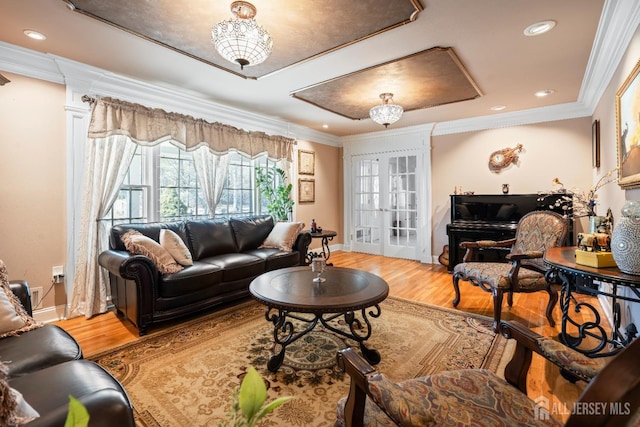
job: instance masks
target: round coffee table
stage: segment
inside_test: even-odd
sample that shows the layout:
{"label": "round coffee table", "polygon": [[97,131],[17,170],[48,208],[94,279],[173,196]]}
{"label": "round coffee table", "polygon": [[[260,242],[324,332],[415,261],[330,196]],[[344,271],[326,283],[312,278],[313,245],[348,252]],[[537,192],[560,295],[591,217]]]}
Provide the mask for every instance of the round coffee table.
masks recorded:
{"label": "round coffee table", "polygon": [[[267,366],[271,372],[276,372],[283,362],[287,346],[312,331],[319,322],[328,330],[358,342],[361,352],[370,364],[377,364],[381,360],[378,350],[367,348],[364,342],[371,336],[372,328],[369,318],[378,318],[381,314],[379,303],[388,297],[389,288],[387,283],[380,277],[364,271],[337,267],[328,267],[322,275],[324,282],[313,282],[316,275],[309,267],[293,267],[273,271],[263,274],[252,281],[249,288],[253,297],[267,306],[265,318],[274,324],[274,341],[281,346],[280,351],[269,359]],[[292,318],[301,321],[305,326],[300,330],[296,330]],[[330,322],[343,317],[345,326],[339,327],[338,322]]]}

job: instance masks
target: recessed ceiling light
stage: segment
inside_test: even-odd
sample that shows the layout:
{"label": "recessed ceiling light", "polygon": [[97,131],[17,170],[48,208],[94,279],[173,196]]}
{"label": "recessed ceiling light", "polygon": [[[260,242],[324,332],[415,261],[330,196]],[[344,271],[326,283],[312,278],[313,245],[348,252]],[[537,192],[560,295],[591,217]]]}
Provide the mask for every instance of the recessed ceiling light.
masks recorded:
{"label": "recessed ceiling light", "polygon": [[491,107],[491,110],[496,111],[500,111],[506,109],[506,106],[504,105],[498,105]]}
{"label": "recessed ceiling light", "polygon": [[23,31],[24,34],[32,39],[41,41],[46,39],[46,36],[43,34],[39,32],[32,30],[27,29]]}
{"label": "recessed ceiling light", "polygon": [[555,91],[551,89],[545,89],[547,90],[542,90],[535,93],[535,96],[540,98],[545,97],[554,93]]}
{"label": "recessed ceiling light", "polygon": [[535,36],[543,34],[549,31],[555,27],[556,22],[552,20],[546,20],[532,24],[525,28],[523,32],[525,36]]}
{"label": "recessed ceiling light", "polygon": [[326,124],[323,124],[322,127],[326,129],[330,127]]}

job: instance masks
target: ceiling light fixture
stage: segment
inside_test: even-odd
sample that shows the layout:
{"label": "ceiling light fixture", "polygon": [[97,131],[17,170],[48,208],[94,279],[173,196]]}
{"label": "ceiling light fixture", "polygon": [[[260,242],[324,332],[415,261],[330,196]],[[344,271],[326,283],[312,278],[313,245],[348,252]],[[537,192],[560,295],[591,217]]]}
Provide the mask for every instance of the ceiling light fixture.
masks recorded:
{"label": "ceiling light fixture", "polygon": [[547,90],[542,90],[537,92],[534,94],[535,96],[540,98],[545,97],[554,93],[555,91],[551,89],[545,89]]}
{"label": "ceiling light fixture", "polygon": [[261,63],[271,54],[273,43],[270,34],[254,20],[257,11],[254,5],[245,1],[234,1],[231,5],[231,11],[235,18],[223,21],[215,25],[212,29],[212,41],[217,51],[228,61],[239,64],[242,70],[245,66],[253,66]]}
{"label": "ceiling light fixture", "polygon": [[495,105],[497,106],[492,106],[490,109],[493,111],[500,111],[506,109],[506,106],[504,105]]}
{"label": "ceiling light fixture", "polygon": [[45,35],[39,32],[32,30],[26,29],[22,32],[30,38],[36,40],[41,41],[46,39]]}
{"label": "ceiling light fixture", "polygon": [[403,113],[403,107],[393,103],[393,93],[382,93],[380,96],[382,103],[371,108],[369,114],[372,120],[379,124],[384,125],[386,129],[391,124],[399,120]]}
{"label": "ceiling light fixture", "polygon": [[532,24],[525,28],[523,32],[525,36],[537,36],[545,33],[549,31],[555,27],[556,22],[552,20],[547,20]]}

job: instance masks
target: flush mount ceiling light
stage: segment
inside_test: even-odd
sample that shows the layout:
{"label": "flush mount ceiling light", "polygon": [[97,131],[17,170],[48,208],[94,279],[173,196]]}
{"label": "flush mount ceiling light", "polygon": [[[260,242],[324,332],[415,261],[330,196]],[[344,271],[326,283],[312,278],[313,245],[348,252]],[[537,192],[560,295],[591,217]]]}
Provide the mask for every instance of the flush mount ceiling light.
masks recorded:
{"label": "flush mount ceiling light", "polygon": [[212,41],[219,54],[230,62],[239,64],[242,70],[245,66],[252,66],[262,63],[271,54],[273,42],[269,33],[255,21],[256,9],[254,5],[245,1],[234,1],[231,5],[231,11],[235,18],[218,23],[212,29]]}
{"label": "flush mount ceiling light", "polygon": [[383,93],[379,95],[382,100],[382,104],[375,106],[369,110],[369,114],[372,120],[379,124],[385,125],[385,129],[389,125],[399,120],[403,112],[403,107],[393,103],[393,93]]}
{"label": "flush mount ceiling light", "polygon": [[537,92],[534,94],[535,96],[540,98],[548,96],[554,93],[555,91],[551,89],[545,89],[547,90],[542,90]]}
{"label": "flush mount ceiling light", "polygon": [[26,29],[22,32],[27,36],[35,40],[41,41],[46,39],[45,35],[39,32],[32,30]]}
{"label": "flush mount ceiling light", "polygon": [[532,24],[525,28],[523,32],[525,36],[535,36],[543,34],[549,31],[555,27],[556,22],[552,20],[547,20]]}

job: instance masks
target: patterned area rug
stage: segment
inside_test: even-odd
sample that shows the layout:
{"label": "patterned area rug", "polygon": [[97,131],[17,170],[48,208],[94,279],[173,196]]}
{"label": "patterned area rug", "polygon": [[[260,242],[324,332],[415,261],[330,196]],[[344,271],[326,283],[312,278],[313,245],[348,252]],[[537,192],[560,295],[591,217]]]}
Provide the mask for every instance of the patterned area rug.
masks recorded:
{"label": "patterned area rug", "polygon": [[[135,406],[137,424],[144,427],[201,426],[218,426],[230,409],[230,398],[233,391],[240,383],[249,365],[253,365],[267,382],[270,402],[274,397],[287,395],[296,397],[265,418],[261,426],[334,426],[336,401],[348,392],[349,380],[335,366],[335,357],[337,349],[356,344],[319,327],[287,348],[285,361],[276,374],[267,371],[266,364],[274,349],[272,324],[265,319],[265,307],[253,301],[244,301],[238,305],[189,321],[172,329],[149,335],[134,343],[89,357],[103,366],[122,382]],[[401,380],[446,370],[465,368],[484,368],[501,374],[513,348],[512,343],[491,331],[491,318],[388,297],[381,305],[381,317],[371,319],[372,335],[366,345],[380,352],[382,359],[377,368],[393,379]]]}

